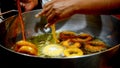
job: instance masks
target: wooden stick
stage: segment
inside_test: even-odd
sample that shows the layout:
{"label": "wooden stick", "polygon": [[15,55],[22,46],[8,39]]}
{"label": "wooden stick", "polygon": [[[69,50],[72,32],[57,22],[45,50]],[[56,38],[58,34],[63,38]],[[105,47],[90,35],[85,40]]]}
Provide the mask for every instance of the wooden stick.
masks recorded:
{"label": "wooden stick", "polygon": [[20,4],[20,0],[17,0],[17,5],[18,11],[19,15],[18,13],[21,25],[21,30],[22,28],[21,33],[22,31],[22,36],[23,40],[26,40],[25,34],[24,23],[22,16],[22,13]]}

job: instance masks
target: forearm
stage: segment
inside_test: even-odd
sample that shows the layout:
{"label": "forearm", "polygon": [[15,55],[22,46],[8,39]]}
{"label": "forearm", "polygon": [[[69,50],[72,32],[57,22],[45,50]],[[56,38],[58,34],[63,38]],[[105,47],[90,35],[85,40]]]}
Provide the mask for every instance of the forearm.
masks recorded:
{"label": "forearm", "polygon": [[85,1],[87,0],[82,0],[77,4],[75,5],[80,7],[76,8],[76,12],[78,13],[89,14],[111,14],[120,13],[120,0],[89,0]]}

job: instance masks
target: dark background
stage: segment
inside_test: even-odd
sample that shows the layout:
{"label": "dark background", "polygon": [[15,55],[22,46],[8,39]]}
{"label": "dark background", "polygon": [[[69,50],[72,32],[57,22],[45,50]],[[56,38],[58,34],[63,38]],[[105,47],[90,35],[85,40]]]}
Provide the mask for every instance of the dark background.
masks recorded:
{"label": "dark background", "polygon": [[[17,8],[16,1],[12,0],[0,0],[0,2],[1,12],[5,12],[11,10],[17,10]],[[17,12],[13,12],[8,14],[3,15],[4,18],[7,18],[13,15],[17,14]],[[32,10],[41,9],[42,8],[41,5],[41,0],[39,0],[39,1],[38,5]],[[25,9],[21,8],[23,12],[25,11],[23,10]]]}

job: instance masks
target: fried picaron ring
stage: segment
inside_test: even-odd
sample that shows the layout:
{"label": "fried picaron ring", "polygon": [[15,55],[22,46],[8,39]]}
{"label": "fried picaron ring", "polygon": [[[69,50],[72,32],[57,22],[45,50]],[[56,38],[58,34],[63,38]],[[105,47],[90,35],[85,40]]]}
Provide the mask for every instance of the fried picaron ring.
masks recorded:
{"label": "fried picaron ring", "polygon": [[96,52],[101,51],[106,49],[106,47],[105,43],[99,40],[93,40],[95,41],[91,41],[85,44],[85,50],[92,52]]}
{"label": "fried picaron ring", "polygon": [[77,37],[75,32],[69,31],[64,31],[60,33],[59,37],[60,35],[59,39],[60,37],[60,40],[65,40],[75,38]]}
{"label": "fried picaron ring", "polygon": [[77,48],[68,48],[64,50],[64,56],[67,57],[71,57],[82,56],[83,55],[83,51],[81,49]]}
{"label": "fried picaron ring", "polygon": [[86,42],[92,40],[93,38],[90,34],[86,33],[81,33],[79,34],[77,39],[81,42]]}
{"label": "fried picaron ring", "polygon": [[[33,54],[30,50],[31,50],[35,52],[34,55],[37,55],[38,50],[37,49],[36,45],[35,45],[30,42],[22,40],[19,41],[15,43],[17,44],[15,44],[13,49],[17,52],[22,52],[26,53],[24,52],[28,53]],[[29,51],[31,52],[28,52]]]}
{"label": "fried picaron ring", "polygon": [[17,52],[23,53],[31,55],[37,55],[37,50],[33,48],[30,46],[21,46],[18,50]]}
{"label": "fried picaron ring", "polygon": [[77,48],[81,47],[81,44],[78,42],[71,42],[69,38],[68,40],[62,41],[61,45],[68,48],[72,47],[76,47]]}
{"label": "fried picaron ring", "polygon": [[37,49],[36,45],[35,45],[30,42],[22,40],[21,40],[17,42],[16,43],[14,46],[14,50],[16,51],[22,46],[29,46],[34,48]]}

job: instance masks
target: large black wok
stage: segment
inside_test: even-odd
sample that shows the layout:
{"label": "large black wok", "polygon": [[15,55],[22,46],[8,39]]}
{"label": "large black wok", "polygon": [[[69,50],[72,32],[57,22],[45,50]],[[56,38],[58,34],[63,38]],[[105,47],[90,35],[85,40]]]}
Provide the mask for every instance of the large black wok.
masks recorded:
{"label": "large black wok", "polygon": [[[120,36],[120,31],[119,29],[120,25],[120,21],[115,18],[115,17],[108,15],[90,15],[76,14],[70,18],[62,21],[61,22],[56,24],[56,31],[69,30],[71,30],[77,32],[77,33],[84,32],[90,33],[90,34],[99,38],[106,42],[109,46],[110,48],[104,51],[88,55],[85,55],[81,57],[73,58],[47,58],[37,57],[29,55],[25,55],[20,53],[18,53],[10,49],[15,42],[22,39],[22,37],[20,23],[19,19],[17,15],[15,15],[6,19],[1,23],[0,24],[0,60],[2,64],[11,64],[11,66],[14,66],[14,64],[27,65],[31,66],[32,65],[38,66],[43,68],[47,66],[51,68],[102,68],[108,65],[108,66],[110,65],[114,66],[114,63],[119,64],[119,63],[114,62],[116,59],[114,57],[118,56]],[[25,27],[26,37],[29,38],[29,37],[44,33],[47,33],[42,29],[45,24],[46,23],[44,18],[36,18],[34,17],[35,15],[36,14],[42,10],[35,10],[29,12],[23,13],[23,19],[25,23]],[[50,32],[49,30],[48,32]]]}

